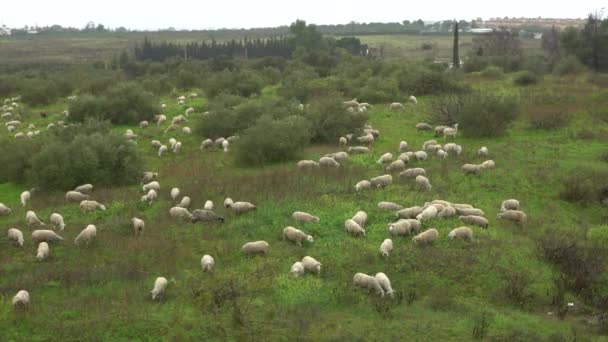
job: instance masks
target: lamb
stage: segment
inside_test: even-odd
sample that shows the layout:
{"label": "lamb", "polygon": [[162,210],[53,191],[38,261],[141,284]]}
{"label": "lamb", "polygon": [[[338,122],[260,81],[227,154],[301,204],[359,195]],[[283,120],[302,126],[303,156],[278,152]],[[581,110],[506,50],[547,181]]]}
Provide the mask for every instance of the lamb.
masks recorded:
{"label": "lamb", "polygon": [[14,241],[14,242],[17,246],[22,247],[24,242],[23,233],[18,229],[14,228],[10,228],[8,231],[8,239]]}
{"label": "lamb", "polygon": [[322,167],[340,167],[340,165],[335,159],[328,157],[321,157],[319,161],[319,165]]}
{"label": "lamb", "polygon": [[365,230],[355,221],[352,219],[350,219],[345,221],[345,231],[349,234],[356,236],[362,235],[365,236],[366,234]]}
{"label": "lamb", "polygon": [[167,279],[164,277],[159,277],[155,280],[153,289],[150,292],[152,296],[152,300],[156,300],[156,298],[163,294],[165,291],[167,287],[168,283]]}
{"label": "lamb", "polygon": [[388,230],[391,235],[395,236],[399,236],[406,235],[410,234],[412,230],[412,227],[409,220],[400,220],[398,222],[392,223],[388,225]]}
{"label": "lamb", "polygon": [[370,179],[370,185],[375,187],[378,188],[383,188],[388,186],[392,184],[392,177],[389,173],[384,175],[380,176]]}
{"label": "lamb", "polygon": [[393,296],[394,298],[394,292],[391,285],[389,278],[387,277],[385,273],[380,272],[375,275],[375,279],[385,292],[388,295],[392,298]]}
{"label": "lamb", "polygon": [[256,206],[248,202],[234,202],[230,207],[235,213],[240,214],[246,213],[253,210],[256,210],[257,208]]}
{"label": "lamb", "polygon": [[321,219],[317,216],[312,215],[308,213],[299,211],[296,211],[292,214],[292,218],[296,221],[306,223],[314,222],[315,223],[319,223]]}
{"label": "lamb", "polygon": [[488,161],[484,161],[481,165],[480,163],[481,168],[486,169],[494,169],[495,167],[495,162],[492,160],[486,160]]}
{"label": "lamb", "polygon": [[500,212],[504,212],[508,210],[519,210],[520,208],[520,204],[518,200],[514,199],[509,199],[504,201],[503,201],[501,205]]}
{"label": "lamb", "polygon": [[55,227],[60,229],[60,231],[63,231],[65,227],[64,219],[63,218],[60,214],[56,213],[52,213],[50,216],[49,222],[55,226]]}
{"label": "lamb", "polygon": [[439,149],[437,152],[437,156],[441,159],[446,159],[448,157],[448,153],[442,149]]}
{"label": "lamb", "polygon": [[430,206],[425,209],[418,215],[417,214],[416,219],[422,222],[424,222],[430,220],[438,216],[438,210],[436,206]]}
{"label": "lamb", "polygon": [[50,254],[50,251],[48,243],[44,242],[41,242],[38,247],[36,259],[37,257],[38,261],[42,261],[47,258]]}
{"label": "lamb", "polygon": [[488,148],[486,146],[482,146],[478,151],[478,156],[487,156],[488,154]]}
{"label": "lamb", "polygon": [[363,273],[356,273],[353,278],[353,284],[359,287],[366,289],[370,291],[374,290],[376,294],[381,295],[379,296],[384,297],[384,291],[381,286],[375,278]]}
{"label": "lamb", "polygon": [[0,203],[0,216],[9,216],[12,211],[11,209],[4,204],[2,203]]}
{"label": "lamb", "polygon": [[104,211],[106,210],[106,206],[97,202],[98,201],[90,200],[85,200],[81,201],[79,206],[81,211],[86,212],[92,212],[97,210],[98,209]]}
{"label": "lamb", "polygon": [[407,208],[400,210],[395,215],[399,218],[409,219],[410,218],[414,218],[418,215],[424,210],[423,208],[418,206],[414,206],[414,207]]}
{"label": "lamb", "polygon": [[399,153],[403,153],[407,151],[408,149],[408,143],[404,141],[401,141],[399,144]]}
{"label": "lamb", "polygon": [[160,185],[158,181],[153,181],[143,185],[142,190],[144,192],[148,191],[152,189],[159,193],[160,189]]}
{"label": "lamb", "polygon": [[186,218],[191,220],[193,217],[191,213],[185,208],[179,207],[174,207],[170,208],[169,213],[172,218],[182,218],[182,219]]}
{"label": "lamb", "polygon": [[429,191],[432,189],[432,185],[431,185],[429,180],[425,176],[419,175],[420,176],[416,176],[415,181],[419,189]]}
{"label": "lamb", "polygon": [[170,138],[169,141],[169,147],[172,151],[173,149],[177,143],[177,140],[174,138]]}
{"label": "lamb", "polygon": [[24,208],[27,204],[27,203],[31,198],[31,192],[29,191],[25,191],[20,194],[20,201],[23,207],[24,205]]}
{"label": "lamb", "polygon": [[183,127],[182,129],[182,133],[188,135],[192,134],[192,132],[191,128],[187,127]]}
{"label": "lamb", "polygon": [[390,239],[385,239],[381,244],[379,249],[382,257],[388,257],[391,252],[392,252],[393,248],[393,241]]}
{"label": "lamb", "polygon": [[214,146],[221,148],[223,143],[226,139],[222,137],[219,138],[214,141]]}
{"label": "lamb", "polygon": [[43,241],[46,242],[63,241],[64,239],[53,231],[51,230],[36,230],[32,232],[31,236],[32,240],[34,243],[38,243]]}
{"label": "lamb", "polygon": [[145,121],[141,121],[139,124],[140,129],[144,129],[148,127],[149,127],[149,122],[144,120]]}
{"label": "lamb", "polygon": [[226,198],[224,201],[224,207],[226,208],[230,208],[230,206],[234,203],[232,199],[230,198]]}
{"label": "lamb", "polygon": [[523,211],[517,210],[507,210],[497,215],[497,218],[502,220],[503,219],[514,222],[521,226],[525,225],[527,222],[527,216]]}
{"label": "lamb", "polygon": [[456,155],[460,155],[462,152],[462,148],[461,146],[454,143],[448,143],[443,146],[443,150],[444,150],[449,153],[452,152],[456,153]]}
{"label": "lamb", "polygon": [[368,134],[356,138],[359,143],[365,144],[369,144],[373,143],[375,139],[373,134],[369,133]]}
{"label": "lamb", "polygon": [[442,210],[438,213],[437,217],[446,218],[448,218],[456,216],[457,212],[457,211],[453,206],[449,205],[448,206],[444,206],[443,210]]}
{"label": "lamb", "polygon": [[207,200],[204,204],[203,209],[206,210],[213,210],[214,206],[214,204],[211,200]]}
{"label": "lamb", "polygon": [[74,191],[84,194],[89,194],[93,191],[93,187],[94,188],[92,184],[83,184],[85,185],[81,185],[75,188]]}
{"label": "lamb", "polygon": [[74,241],[75,246],[80,246],[83,241],[87,247],[96,237],[97,229],[95,225],[90,224],[78,234]]}
{"label": "lamb", "polygon": [[309,256],[306,256],[302,258],[301,263],[303,264],[305,272],[315,273],[320,276],[321,268],[322,264],[320,262],[313,258]]}
{"label": "lamb", "polygon": [[482,169],[481,165],[469,164],[464,164],[461,169],[462,169],[463,172],[468,175],[469,174],[479,175]]}
{"label": "lamb", "polygon": [[399,174],[399,177],[402,178],[415,178],[418,176],[424,176],[427,174],[426,173],[425,169],[421,168],[409,168],[411,169],[407,169]]}
{"label": "lamb", "polygon": [[369,153],[370,151],[370,149],[366,147],[362,146],[357,146],[353,147],[349,147],[347,151],[352,154],[360,154]]}
{"label": "lamb", "polygon": [[145,222],[142,220],[136,217],[133,217],[131,221],[132,221],[132,225],[134,230],[134,234],[137,236],[139,235],[140,237],[143,233],[145,228]]}
{"label": "lamb", "polygon": [[148,171],[143,173],[143,177],[142,178],[141,183],[144,184],[148,183],[158,178],[158,173],[154,172],[150,172]]}
{"label": "lamb", "polygon": [[459,216],[459,218],[463,223],[471,225],[479,226],[479,227],[487,229],[489,225],[489,221],[485,218],[480,216],[468,215],[461,215],[463,216]]}
{"label": "lamb", "polygon": [[192,212],[192,216],[191,221],[192,223],[201,222],[206,222],[215,221],[224,222],[225,218],[217,214],[210,210],[201,209],[197,209]]}
{"label": "lamb", "polygon": [[30,296],[28,291],[24,290],[20,290],[13,298],[12,300],[12,304],[15,309],[24,309],[29,307],[30,303]]}
{"label": "lamb", "polygon": [[362,227],[365,227],[366,222],[368,217],[366,213],[363,211],[358,211],[352,218],[356,223]]}
{"label": "lamb", "polygon": [[413,103],[416,104],[418,103],[417,98],[413,95],[411,95],[408,100]]}
{"label": "lamb", "polygon": [[172,152],[175,153],[179,153],[181,149],[182,145],[182,143],[178,141],[173,147]]}
{"label": "lamb", "polygon": [[460,227],[452,230],[448,235],[448,239],[450,240],[457,239],[461,239],[469,241],[472,241],[473,237],[473,231],[468,227]]}
{"label": "lamb", "polygon": [[431,125],[427,123],[417,123],[415,127],[417,131],[429,131],[433,129]]}
{"label": "lamb", "polygon": [[427,153],[424,151],[416,151],[414,154],[415,159],[418,161],[423,161],[427,159],[428,157]]}
{"label": "lamb", "polygon": [[152,201],[157,199],[158,197],[156,190],[150,189],[147,194],[141,197],[140,201],[142,202],[146,202],[150,205]]}
{"label": "lamb", "polygon": [[167,153],[168,149],[169,148],[165,145],[163,145],[159,147],[158,152],[158,157],[161,157],[163,154]]}
{"label": "lamb", "polygon": [[179,196],[181,191],[180,190],[179,188],[175,187],[173,188],[172,188],[170,192],[170,197],[173,199],[171,200],[176,200]]}
{"label": "lamb", "polygon": [[483,210],[475,208],[457,208],[457,211],[459,215],[466,216],[479,216],[483,217],[485,216],[485,212],[484,214]]}
{"label": "lamb", "polygon": [[425,245],[432,244],[438,237],[438,232],[435,228],[431,228],[419,234],[412,238],[413,243],[416,244],[421,245]]}
{"label": "lamb", "polygon": [[34,211],[27,211],[25,218],[28,227],[30,226],[37,225],[44,226],[45,224],[41,221],[39,219]]}
{"label": "lamb", "polygon": [[302,241],[306,240],[312,243],[314,240],[312,236],[307,234],[303,232],[302,231],[290,226],[287,227],[283,229],[282,239],[285,240],[286,238],[291,241],[295,242],[298,246],[302,247]]}
{"label": "lamb", "polygon": [[397,211],[403,209],[403,206],[400,205],[392,202],[388,202],[382,201],[383,202],[379,202],[377,205],[379,209],[384,210]]}
{"label": "lamb", "polygon": [[348,143],[347,139],[344,137],[340,137],[339,140],[339,147],[342,147],[347,145]]}
{"label": "lamb", "polygon": [[364,190],[370,189],[371,188],[371,184],[370,181],[366,180],[363,180],[356,183],[355,187],[355,191],[358,192]]}
{"label": "lamb", "polygon": [[383,164],[387,163],[391,161],[393,157],[392,153],[386,153],[382,155],[377,161],[378,164]]}
{"label": "lamb", "polygon": [[310,170],[316,168],[320,166],[319,163],[316,162],[312,160],[302,160],[297,163],[298,170]]}
{"label": "lamb", "polygon": [[290,272],[294,277],[298,277],[304,275],[305,271],[304,266],[302,262],[298,261],[299,262],[295,262],[291,267]]}
{"label": "lamb", "polygon": [[214,266],[214,259],[212,256],[208,255],[204,255],[201,259],[201,267],[203,272],[211,272]]}
{"label": "lamb", "polygon": [[400,103],[396,102],[390,104],[390,109],[393,111],[399,111],[404,110],[405,107]]}
{"label": "lamb", "polygon": [[444,141],[447,137],[451,137],[453,139],[455,139],[458,131],[458,124],[456,123],[453,128],[449,127],[444,128],[443,131]]}
{"label": "lamb", "polygon": [[247,243],[242,246],[242,251],[247,255],[261,254],[266,255],[268,252],[269,245],[266,241],[260,240],[261,241],[249,242]]}

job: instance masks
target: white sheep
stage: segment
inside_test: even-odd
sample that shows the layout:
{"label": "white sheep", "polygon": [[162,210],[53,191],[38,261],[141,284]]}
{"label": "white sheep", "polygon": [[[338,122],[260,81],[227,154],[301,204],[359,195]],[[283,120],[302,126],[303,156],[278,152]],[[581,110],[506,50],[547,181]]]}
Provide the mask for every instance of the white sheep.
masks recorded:
{"label": "white sheep", "polygon": [[415,153],[414,151],[414,156],[417,161],[424,161],[428,158],[428,154],[424,151],[416,151]]}
{"label": "white sheep", "polygon": [[292,217],[295,221],[307,223],[313,222],[315,223],[319,223],[320,221],[319,217],[317,216],[312,215],[308,213],[299,211],[295,211],[292,215]]}
{"label": "white sheep", "polygon": [[97,202],[98,201],[88,200],[83,200],[85,201],[81,201],[79,206],[81,211],[84,212],[92,212],[97,210],[98,209],[104,211],[106,210],[106,206]]}
{"label": "white sheep", "polygon": [[22,247],[24,242],[24,240],[23,233],[18,229],[14,228],[10,228],[7,235],[9,240],[12,240],[17,246]]}
{"label": "white sheep", "polygon": [[41,242],[38,247],[37,252],[36,259],[37,257],[38,261],[42,261],[50,256],[50,249],[48,243],[44,242]]}
{"label": "white sheep", "polygon": [[150,292],[152,296],[152,300],[154,300],[158,297],[162,295],[165,291],[167,287],[168,283],[167,279],[164,277],[159,277],[155,280],[153,289]]}
{"label": "white sheep", "polygon": [[482,146],[478,151],[478,155],[481,156],[487,156],[488,154],[488,148],[486,146]]}
{"label": "white sheep", "polygon": [[312,236],[307,234],[300,230],[290,226],[283,228],[282,239],[285,240],[287,239],[294,242],[299,246],[302,247],[302,241],[306,240],[310,242],[310,243],[314,242],[314,240]]}
{"label": "white sheep", "polygon": [[412,94],[409,98],[409,101],[415,104],[417,104],[418,103],[417,98],[413,95]]}
{"label": "white sheep", "polygon": [[192,219],[192,215],[186,208],[178,207],[174,207],[170,208],[169,213],[172,218],[191,219]]}
{"label": "white sheep", "polygon": [[12,211],[11,209],[4,204],[2,203],[0,203],[0,216],[9,216]]}
{"label": "white sheep", "polygon": [[156,116],[157,122],[157,126],[159,126],[167,120],[167,117],[164,115],[158,115]]}
{"label": "white sheep", "polygon": [[427,140],[429,141],[425,141],[422,146],[422,150],[426,151],[435,150],[433,149],[429,148],[435,145],[437,145],[437,141],[435,140]]}
{"label": "white sheep", "polygon": [[202,141],[200,147],[201,151],[202,150],[209,148],[213,146],[213,140],[209,139],[205,139],[207,140]]}
{"label": "white sheep", "polygon": [[341,151],[342,152],[337,152],[325,155],[325,157],[329,157],[334,159],[335,160],[340,163],[345,161],[347,160],[349,156],[348,153]]}
{"label": "white sheep", "polygon": [[139,124],[140,129],[144,129],[148,127],[149,126],[149,122],[144,120],[145,121],[141,121]]}
{"label": "white sheep", "polygon": [[438,210],[436,206],[430,206],[425,209],[418,215],[417,214],[416,219],[422,222],[428,221],[432,219],[437,217],[438,213]]}
{"label": "white sheep", "polygon": [[406,141],[402,141],[399,143],[399,147],[398,149],[399,153],[402,153],[407,152],[408,148],[408,143]]}
{"label": "white sheep", "polygon": [[400,179],[401,178],[415,178],[418,176],[425,176],[426,172],[424,168],[409,168],[411,169],[407,169],[399,174]]}
{"label": "white sheep", "polygon": [[170,193],[170,197],[175,201],[179,196],[181,192],[179,188],[175,187],[171,189]]}
{"label": "white sheep", "polygon": [[208,255],[204,255],[201,259],[201,267],[203,272],[211,272],[214,266],[214,259],[212,256]]}
{"label": "white sheep", "polygon": [[160,185],[161,184],[157,181],[152,181],[142,186],[142,191],[145,192],[146,192],[152,189],[156,191],[157,192],[159,192],[161,188]]}
{"label": "white sheep", "polygon": [[49,222],[52,224],[61,231],[63,231],[65,227],[64,219],[63,218],[60,214],[56,213],[52,213],[50,216]]}
{"label": "white sheep", "polygon": [[464,164],[461,169],[462,169],[463,172],[468,175],[469,174],[479,175],[482,169],[481,165],[469,164]]}
{"label": "white sheep", "polygon": [[367,147],[363,146],[356,146],[352,147],[349,147],[347,151],[352,154],[360,154],[369,153],[370,151],[371,150]]}
{"label": "white sheep", "polygon": [[481,168],[486,169],[494,169],[495,167],[495,162],[492,160],[487,160],[480,164]]}
{"label": "white sheep", "polygon": [[213,210],[214,206],[214,204],[211,200],[207,200],[204,204],[203,209],[208,210]]}
{"label": "white sheep", "polygon": [[158,140],[152,140],[151,142],[151,146],[155,148],[160,148],[163,144]]}
{"label": "white sheep", "polygon": [[405,108],[402,103],[394,102],[390,104],[390,109],[393,111],[400,111],[404,109]]}
{"label": "white sheep", "polygon": [[437,229],[431,228],[419,234],[412,238],[412,240],[414,244],[423,245],[432,244],[438,237],[438,233]]}
{"label": "white sheep", "polygon": [[24,290],[20,290],[12,299],[12,304],[15,309],[25,309],[29,307],[30,303],[30,296],[28,291]]}
{"label": "white sheep", "polygon": [[45,224],[40,220],[39,219],[34,211],[27,211],[26,213],[25,220],[28,226],[29,227],[35,225],[44,226]]}
{"label": "white sheep", "polygon": [[145,202],[149,204],[152,204],[150,203],[158,198],[158,196],[156,190],[150,189],[146,195],[142,196],[140,200],[141,202]]}
{"label": "white sheep", "polygon": [[393,241],[390,239],[385,239],[381,244],[379,249],[382,257],[388,257],[391,252],[392,252],[393,248]]}
{"label": "white sheep", "polygon": [[132,221],[132,225],[134,230],[134,234],[137,236],[139,235],[140,237],[143,233],[145,228],[145,223],[143,220],[136,217],[133,217],[131,221]]}
{"label": "white sheep", "polygon": [[377,161],[378,164],[383,164],[387,163],[391,161],[393,157],[392,153],[386,153],[382,155]]}
{"label": "white sheep", "polygon": [[407,152],[405,153],[401,153],[397,159],[398,159],[404,162],[404,164],[408,164],[410,160],[409,154]]}
{"label": "white sheep", "polygon": [[391,283],[389,279],[384,272],[380,272],[375,275],[375,279],[385,292],[385,293],[391,297],[394,297],[394,292],[392,288]]}
{"label": "white sheep", "polygon": [[165,145],[163,145],[159,147],[158,152],[158,157],[161,157],[163,154],[167,153],[168,149],[169,148]]}
{"label": "white sheep", "polygon": [[388,186],[392,184],[392,179],[393,181],[392,175],[388,174],[387,174],[380,176],[370,179],[370,185],[377,188],[383,188]]}
{"label": "white sheep", "polygon": [[470,241],[472,241],[473,237],[473,231],[468,227],[460,227],[452,230],[448,235],[448,239],[451,240],[456,239],[460,239]]}
{"label": "white sheep", "polygon": [[407,219],[411,218],[415,218],[418,215],[424,210],[423,208],[418,206],[413,206],[415,207],[404,208],[406,209],[399,210],[396,214],[397,217]]}
{"label": "white sheep", "polygon": [[79,246],[84,242],[86,246],[87,246],[96,238],[97,230],[96,226],[91,224],[90,224],[78,234],[74,241],[75,246]]}
{"label": "white sheep", "polygon": [[457,211],[459,215],[466,216],[479,216],[483,217],[485,216],[485,212],[483,210],[476,208],[457,208]]}
{"label": "white sheep", "polygon": [[410,234],[412,230],[412,225],[411,227],[410,221],[403,219],[396,222],[392,223],[388,225],[388,229],[389,233],[393,236],[399,236],[408,235]]}
{"label": "white sheep", "polygon": [[266,255],[268,252],[269,245],[266,241],[260,240],[261,241],[249,242],[247,243],[242,246],[241,250],[247,255],[260,254]]}
{"label": "white sheep", "polygon": [[358,211],[352,218],[354,221],[362,227],[365,227],[366,221],[367,223],[368,215],[363,211]]}
{"label": "white sheep", "polygon": [[221,145],[224,152],[228,152],[229,150],[230,142],[228,140],[224,140]]}
{"label": "white sheep", "polygon": [[314,273],[315,273],[320,276],[321,268],[322,264],[320,262],[313,258],[309,256],[304,256],[301,261],[304,267],[305,272]]}
{"label": "white sheep", "polygon": [[182,145],[182,143],[178,141],[173,147],[172,152],[175,153],[179,153],[181,149]]}
{"label": "white sheep", "polygon": [[295,277],[298,277],[304,275],[305,271],[304,266],[302,262],[298,261],[293,264],[290,269],[290,273]]}
{"label": "white sheep", "polygon": [[217,148],[222,148],[222,145],[223,143],[226,139],[222,137],[219,138],[214,141],[214,146],[219,147]]}
{"label": "white sheep", "polygon": [[31,199],[31,192],[29,191],[25,191],[20,194],[20,201],[22,205],[22,206],[26,206],[28,201]]}
{"label": "white sheep", "polygon": [[525,225],[527,222],[527,216],[523,211],[517,210],[507,210],[497,215],[497,218],[501,220],[503,219],[514,222],[521,226]]}
{"label": "white sheep", "polygon": [[251,203],[247,202],[235,202],[231,204],[229,208],[231,208],[234,212],[238,214],[242,214],[257,209],[257,207]]}
{"label": "white sheep", "polygon": [[451,137],[453,139],[455,139],[458,131],[458,124],[456,123],[453,128],[449,127],[444,128],[443,131],[444,141],[447,137]]}
{"label": "white sheep", "polygon": [[417,123],[415,126],[416,130],[419,131],[429,131],[433,129],[431,125],[427,123]]}
{"label": "white sheep", "polygon": [[392,202],[380,201],[377,205],[379,209],[384,210],[397,211],[403,209],[403,206],[400,205]]}
{"label": "white sheep", "polygon": [[298,169],[303,170],[310,170],[316,168],[320,166],[319,163],[316,162],[312,160],[302,160],[297,163],[297,165]]}
{"label": "white sheep", "polygon": [[230,208],[234,202],[233,201],[231,198],[226,198],[224,201],[224,207],[226,208]]}
{"label": "white sheep", "polygon": [[437,217],[446,218],[450,218],[456,216],[457,212],[457,211],[453,206],[449,205],[448,206],[444,206],[443,210],[442,210],[438,213]]}
{"label": "white sheep", "polygon": [[385,172],[389,173],[396,172],[400,172],[405,170],[405,163],[403,160],[399,159],[398,159],[394,161],[385,168]]}
{"label": "white sheep", "polygon": [[190,107],[186,109],[184,113],[186,117],[187,116],[188,116],[196,111],[195,110],[193,107]]}
{"label": "white sheep", "polygon": [[508,210],[519,210],[520,208],[520,204],[518,200],[514,199],[508,199],[504,201],[503,201],[501,205],[500,210],[502,212],[504,212]]}
{"label": "white sheep", "polygon": [[427,191],[429,191],[432,189],[432,185],[430,183],[429,179],[424,176],[420,175],[418,176],[416,176],[415,181],[419,189]]}
{"label": "white sheep", "polygon": [[83,184],[85,185],[81,185],[75,188],[74,191],[79,192],[83,194],[89,194],[93,191],[94,187],[92,184]]}
{"label": "white sheep", "polygon": [[340,167],[340,163],[338,163],[335,159],[328,157],[321,157],[319,161],[319,165],[322,167]]}
{"label": "white sheep", "polygon": [[356,183],[355,187],[355,191],[360,192],[358,191],[366,190],[371,188],[371,182],[367,180],[363,180]]}
{"label": "white sheep", "polygon": [[458,217],[461,220],[466,224],[478,226],[482,228],[486,228],[487,229],[489,225],[489,221],[485,218],[480,216],[468,215],[463,215]]}
{"label": "white sheep", "polygon": [[440,150],[437,150],[437,156],[441,159],[446,159],[448,157],[448,153],[442,149],[438,149]]}
{"label": "white sheep", "polygon": [[449,153],[453,152],[457,155],[460,155],[462,152],[462,148],[460,145],[453,143],[448,143],[444,145],[443,146],[443,150]]}
{"label": "white sheep", "polygon": [[347,145],[348,143],[347,139],[345,138],[347,137],[340,137],[339,140],[339,147],[342,147]]}
{"label": "white sheep", "polygon": [[64,239],[53,231],[51,230],[36,230],[32,232],[31,236],[32,240],[34,243],[38,243],[43,241],[46,242],[63,241]]}
{"label": "white sheep", "polygon": [[345,231],[349,234],[357,236],[361,235],[365,236],[366,234],[365,230],[355,221],[353,219],[349,219],[345,221]]}
{"label": "white sheep", "polygon": [[188,135],[192,134],[192,132],[191,128],[187,127],[183,127],[182,129],[182,133]]}
{"label": "white sheep", "polygon": [[363,273],[356,273],[353,277],[353,284],[359,287],[366,289],[370,291],[374,290],[376,293],[382,297],[384,297],[384,291],[381,286],[375,278]]}

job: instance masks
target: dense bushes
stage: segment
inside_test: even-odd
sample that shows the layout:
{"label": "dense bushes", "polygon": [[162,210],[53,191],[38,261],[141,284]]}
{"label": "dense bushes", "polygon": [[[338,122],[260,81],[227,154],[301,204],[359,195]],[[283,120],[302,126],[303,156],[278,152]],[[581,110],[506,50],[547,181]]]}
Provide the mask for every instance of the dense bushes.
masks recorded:
{"label": "dense bushes", "polygon": [[526,86],[536,84],[539,82],[539,76],[538,76],[534,73],[530,71],[522,71],[517,73],[514,77],[513,81],[515,85],[522,86]]}
{"label": "dense bushes", "polygon": [[47,105],[56,101],[59,97],[68,95],[72,90],[70,84],[63,80],[53,81],[49,81],[40,79],[34,80],[22,81],[19,87],[19,91],[22,101],[31,105]]}
{"label": "dense bushes", "polygon": [[330,94],[326,97],[318,98],[310,104],[309,108],[304,111],[304,116],[308,119],[311,124],[312,130],[312,141],[317,142],[329,142],[333,143],[337,141],[340,136],[357,131],[362,128],[368,118],[366,114],[362,113],[350,113],[346,111],[341,102],[336,100],[336,97]]}
{"label": "dense bushes", "polygon": [[212,98],[217,96],[222,93],[226,93],[236,95],[247,97],[256,94],[260,94],[262,89],[266,84],[265,80],[260,75],[260,74],[250,70],[239,70],[231,71],[226,69],[220,72],[213,73],[209,75],[207,80],[203,83],[203,89],[208,97]]}
{"label": "dense bushes", "polygon": [[560,193],[560,198],[570,202],[575,202],[583,204],[587,204],[598,203],[608,197],[608,171],[585,168],[576,170],[562,180],[563,187]]}
{"label": "dense bushes", "polygon": [[570,121],[571,117],[569,113],[559,109],[547,109],[547,110],[540,108],[541,109],[532,110],[528,112],[528,122],[531,128],[538,129],[555,129],[567,126]]}
{"label": "dense bushes", "polygon": [[554,67],[553,72],[556,76],[557,75],[561,76],[569,74],[575,74],[579,73],[585,69],[584,65],[579,61],[579,59],[572,55],[568,55],[557,62]]}
{"label": "dense bushes", "polygon": [[504,73],[502,69],[496,66],[488,66],[482,71],[481,72],[481,76],[488,78],[497,79],[501,79],[504,77]]}
{"label": "dense bushes", "polygon": [[122,83],[108,89],[99,96],[95,97],[88,95],[84,95],[71,102],[69,108],[70,116],[70,120],[75,121],[82,122],[87,119],[109,120],[114,124],[136,124],[143,120],[149,120],[159,110],[152,94],[142,89],[139,85],[132,83]]}

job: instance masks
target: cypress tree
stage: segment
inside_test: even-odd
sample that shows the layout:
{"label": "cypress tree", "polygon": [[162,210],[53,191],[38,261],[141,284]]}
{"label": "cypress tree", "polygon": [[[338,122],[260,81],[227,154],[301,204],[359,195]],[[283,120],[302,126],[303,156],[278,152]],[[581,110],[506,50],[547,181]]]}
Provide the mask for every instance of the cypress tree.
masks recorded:
{"label": "cypress tree", "polygon": [[454,24],[454,32],[453,53],[453,66],[454,68],[458,68],[460,67],[459,48],[458,46],[459,42],[459,25],[457,21],[455,19]]}

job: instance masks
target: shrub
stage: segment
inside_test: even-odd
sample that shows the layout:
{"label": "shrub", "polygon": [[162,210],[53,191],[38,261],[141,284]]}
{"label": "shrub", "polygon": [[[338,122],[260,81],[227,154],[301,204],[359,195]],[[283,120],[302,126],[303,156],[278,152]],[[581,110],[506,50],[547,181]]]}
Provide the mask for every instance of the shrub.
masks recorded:
{"label": "shrub", "polygon": [[504,78],[504,74],[503,70],[499,67],[495,66],[488,66],[481,72],[481,76],[488,78],[496,79],[500,79]]}
{"label": "shrub", "polygon": [[514,303],[523,308],[531,296],[528,292],[528,289],[531,283],[529,275],[523,272],[513,271],[507,271],[505,274],[505,280],[504,293],[507,299]]}
{"label": "shrub", "polygon": [[489,328],[493,320],[492,316],[489,312],[483,311],[474,318],[474,324],[472,334],[473,339],[483,340],[487,336]]}
{"label": "shrub", "polygon": [[437,94],[449,92],[459,92],[465,89],[463,85],[459,84],[455,73],[447,73],[441,70],[432,67],[426,66],[409,66],[398,72],[395,76],[399,83],[399,88],[403,93],[408,94],[424,95],[431,94]]}
{"label": "shrub", "polygon": [[312,125],[312,140],[316,142],[335,142],[341,136],[361,129],[368,118],[367,114],[363,113],[350,113],[345,109],[338,96],[329,94],[327,97],[319,98],[310,103],[310,107],[304,113],[304,115]]}
{"label": "shrub", "polygon": [[29,139],[21,140],[6,136],[0,139],[0,163],[2,166],[0,169],[0,183],[10,182],[17,183],[25,183],[27,180],[26,173],[31,167],[31,156],[35,154],[41,149],[44,144],[44,139]]}
{"label": "shrub", "polygon": [[605,197],[608,197],[608,171],[591,169],[579,169],[581,170],[576,170],[562,180],[562,189],[560,193],[560,198],[567,201],[585,204],[597,203]]}
{"label": "shrub", "polygon": [[371,103],[388,103],[392,102],[399,97],[399,91],[397,82],[393,79],[387,79],[379,77],[373,77],[368,79],[364,86],[360,90],[357,97]]}
{"label": "shrub", "polygon": [[310,129],[311,125],[306,119],[296,116],[291,116],[278,120],[274,120],[269,116],[262,116],[255,125],[245,130],[236,146],[236,159],[238,163],[246,165],[259,165],[290,160],[295,158],[300,151],[309,143],[311,135]]}
{"label": "shrub", "polygon": [[59,96],[58,85],[52,81],[47,81],[40,79],[23,81],[19,88],[23,103],[24,102],[31,105],[47,105],[56,101]]}
{"label": "shrub", "polygon": [[226,93],[236,95],[247,97],[260,93],[264,85],[264,80],[257,72],[249,70],[237,70],[231,71],[227,69],[220,72],[212,73],[206,80],[203,85],[203,89],[208,97],[211,98],[215,97],[222,93]]}
{"label": "shrub", "polygon": [[421,44],[421,49],[424,50],[432,50],[434,48],[435,44],[431,42],[426,42]]}
{"label": "shrub", "polygon": [[548,109],[550,110],[537,109],[539,110],[530,111],[528,114],[528,122],[531,128],[538,129],[555,129],[567,126],[571,118],[570,114],[562,110],[556,109],[558,110]]}
{"label": "shrub", "polygon": [[539,82],[539,78],[535,73],[528,71],[522,71],[517,73],[514,77],[513,81],[515,85],[522,86],[526,86],[536,84]]}
{"label": "shrub", "polygon": [[553,74],[560,76],[571,74],[576,74],[582,72],[585,68],[584,66],[577,57],[572,55],[569,55],[560,59],[555,65],[553,69]]}

